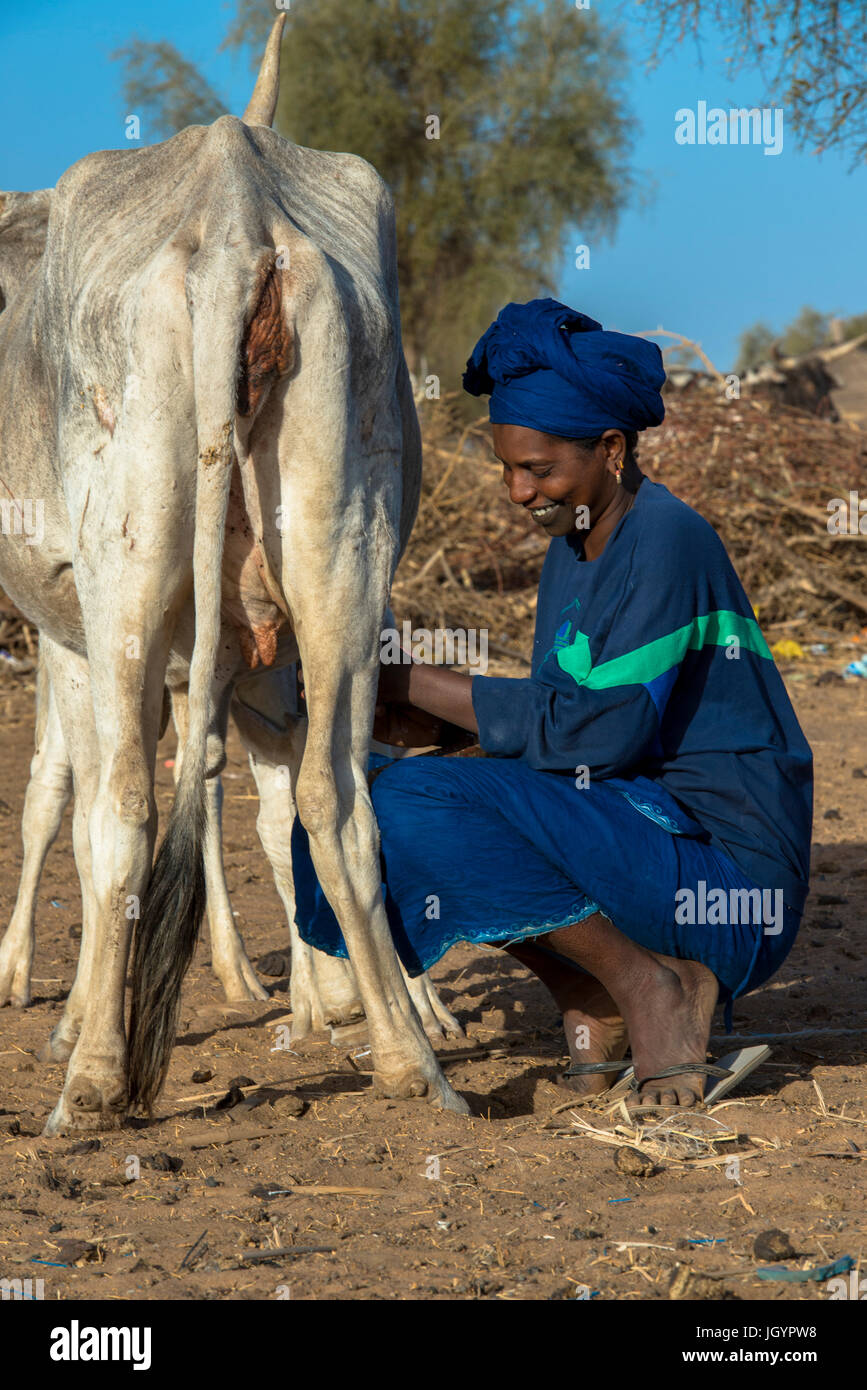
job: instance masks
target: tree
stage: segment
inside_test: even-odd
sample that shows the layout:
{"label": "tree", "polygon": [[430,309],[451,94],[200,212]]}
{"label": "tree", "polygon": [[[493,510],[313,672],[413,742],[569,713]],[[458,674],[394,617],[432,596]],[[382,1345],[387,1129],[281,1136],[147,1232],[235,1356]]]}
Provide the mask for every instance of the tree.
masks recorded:
{"label": "tree", "polygon": [[738,360],[735,371],[741,373],[768,361],[774,348],[784,357],[798,357],[818,349],[859,337],[867,331],[867,314],[857,315],[845,319],[804,306],[797,317],[777,335],[766,323],[757,323],[740,335]]}
{"label": "tree", "polygon": [[784,355],[791,356],[799,356],[818,348],[825,346],[828,342],[830,325],[829,316],[805,305],[795,320],[789,324],[782,335],[781,348]]}
{"label": "tree", "polygon": [[164,138],[191,124],[209,124],[227,111],[225,104],[203,76],[168,42],[151,43],[134,38],[125,46],[111,54],[112,59],[123,61],[127,67],[122,89],[125,106],[132,113],[148,112],[150,117],[141,123],[146,137],[151,129],[156,138]]}
{"label": "tree", "polygon": [[862,0],[748,0],[662,0],[652,5],[641,6],[640,12],[656,35],[653,62],[691,34],[698,44],[705,20],[716,26],[730,46],[732,70],[736,72],[747,66],[757,66],[768,85],[766,104],[781,105],[801,147],[811,145],[818,152],[837,146],[851,154],[853,166],[867,158],[867,24]]}
{"label": "tree", "polygon": [[867,314],[860,314],[839,321],[840,326],[839,341],[848,341],[867,334]]}
{"label": "tree", "polygon": [[736,374],[740,375],[768,360],[772,348],[777,339],[777,335],[765,322],[758,322],[741,334],[739,340],[739,350],[735,368]]}
{"label": "tree", "polygon": [[[556,0],[532,6],[512,0],[341,0],[296,1],[287,15],[276,128],[299,144],[360,154],[375,166],[395,193],[402,318],[407,356],[417,375],[437,374],[444,389],[454,389],[474,338],[503,303],[552,290],[562,265],[567,230],[579,227],[581,243],[609,231],[633,187],[625,168],[632,126],[624,95],[625,64],[619,35],[603,26],[593,12],[579,11]],[[225,45],[248,50],[257,63],[274,14],[273,5],[241,3]],[[163,62],[150,111],[166,134],[178,111],[191,119]],[[208,93],[197,87],[194,103],[203,104]]]}

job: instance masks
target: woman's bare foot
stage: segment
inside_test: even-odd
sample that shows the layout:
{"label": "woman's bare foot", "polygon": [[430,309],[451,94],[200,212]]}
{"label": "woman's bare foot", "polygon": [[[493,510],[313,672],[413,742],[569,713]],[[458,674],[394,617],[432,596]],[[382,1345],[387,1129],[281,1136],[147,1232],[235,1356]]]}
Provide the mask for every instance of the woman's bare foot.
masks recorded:
{"label": "woman's bare foot", "polygon": [[628,939],[606,916],[598,912],[580,923],[561,928],[540,939],[552,950],[583,967],[609,995],[613,1008],[608,1011],[609,1020],[618,1010],[630,1040],[636,1079],[645,1081],[634,1104],[692,1107],[703,1098],[705,1079],[700,1071],[657,1080],[652,1079],[670,1067],[705,1061],[712,1017],[718,995],[718,981],[710,969],[699,962],[672,958],[652,952]]}
{"label": "woman's bare foot", "polygon": [[[629,1046],[626,1025],[613,1000],[603,986],[591,976],[587,975],[564,984],[561,1007],[566,1038],[571,1060],[575,1063],[620,1062]],[[600,1094],[612,1086],[621,1067],[609,1072],[560,1077],[562,1084],[582,1096]]]}
{"label": "woman's bare foot", "polygon": [[648,953],[652,960],[645,985],[638,998],[623,999],[624,1015],[629,1020],[636,1079],[640,1082],[647,1078],[633,1104],[689,1107],[701,1102],[707,1078],[700,1072],[690,1072],[658,1080],[652,1079],[669,1067],[692,1062],[704,1064],[713,1014],[718,995],[718,981],[709,968],[696,961],[680,960]]}
{"label": "woman's bare foot", "polygon": [[[550,991],[563,1017],[563,1025],[571,1061],[579,1063],[618,1061],[623,1058],[628,1046],[627,1029],[612,997],[597,980],[582,970],[571,966],[530,943],[525,942],[505,948],[538,976]],[[580,1096],[600,1094],[612,1085],[617,1073],[616,1069],[611,1072],[559,1078],[560,1082]]]}

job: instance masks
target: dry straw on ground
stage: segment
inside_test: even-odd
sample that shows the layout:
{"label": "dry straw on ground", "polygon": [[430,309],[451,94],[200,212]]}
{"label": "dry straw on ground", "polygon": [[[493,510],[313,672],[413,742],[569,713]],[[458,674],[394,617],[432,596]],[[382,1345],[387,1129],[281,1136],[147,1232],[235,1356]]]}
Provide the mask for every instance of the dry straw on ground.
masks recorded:
{"label": "dry straw on ground", "polygon": [[621,1122],[607,1126],[571,1112],[572,1135],[612,1146],[618,1154],[625,1146],[635,1154],[644,1156],[654,1164],[673,1164],[699,1168],[726,1165],[734,1161],[743,1162],[779,1146],[767,1140],[739,1134],[705,1111],[670,1113],[661,1118],[658,1111],[652,1118],[631,1113],[621,1104]]}

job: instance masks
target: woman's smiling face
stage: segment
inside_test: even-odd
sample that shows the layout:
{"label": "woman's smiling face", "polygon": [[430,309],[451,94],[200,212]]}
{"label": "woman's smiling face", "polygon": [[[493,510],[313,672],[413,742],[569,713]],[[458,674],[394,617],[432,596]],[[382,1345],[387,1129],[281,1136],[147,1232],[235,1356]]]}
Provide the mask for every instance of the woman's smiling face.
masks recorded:
{"label": "woman's smiling face", "polygon": [[564,536],[576,529],[576,513],[581,531],[585,536],[618,497],[616,468],[624,463],[626,443],[622,430],[606,430],[592,451],[586,451],[573,441],[551,436],[526,427],[509,424],[492,424],[494,452],[503,465],[503,481],[514,504],[523,507],[550,536]]}

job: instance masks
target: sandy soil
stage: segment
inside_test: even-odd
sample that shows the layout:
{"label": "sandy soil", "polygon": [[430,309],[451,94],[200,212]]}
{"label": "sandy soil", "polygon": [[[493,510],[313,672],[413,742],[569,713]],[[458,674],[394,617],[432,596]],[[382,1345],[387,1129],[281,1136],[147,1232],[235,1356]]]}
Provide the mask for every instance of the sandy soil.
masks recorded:
{"label": "sandy soil", "polygon": [[[792,1269],[867,1250],[864,1192],[867,1150],[867,854],[867,688],[863,682],[817,681],[821,666],[799,663],[787,673],[800,716],[816,753],[818,774],[812,893],[798,943],[778,977],[735,1009],[737,1033],[862,1028],[861,1036],[813,1036],[774,1045],[772,1058],[712,1115],[679,1121],[653,1137],[607,1107],[562,1108],[568,1097],[553,1079],[567,1059],[557,1012],[539,983],[510,958],[471,947],[453,948],[433,976],[469,1036],[441,1049],[451,1083],[471,1101],[473,1119],[437,1114],[422,1103],[372,1100],[363,1041],[334,1048],[325,1034],[288,1051],[274,1049],[288,1010],[288,977],[271,977],[269,1003],[226,1007],[202,941],[186,985],[181,1033],[156,1119],[92,1141],[47,1140],[39,1134],[61,1086],[62,1068],[34,1056],[58,1017],[74,972],[80,911],[67,814],[41,886],[33,1007],[0,1013],[0,1277],[44,1278],[45,1298],[74,1299],[450,1299],[827,1299],[827,1287],[759,1280],[754,1237],[774,1227],[789,1235]],[[227,769],[224,838],[230,890],[250,955],[256,960],[289,945],[281,910],[256,834],[254,784],[233,735]],[[0,686],[0,924],[11,914],[21,860],[19,826],[32,743],[33,693],[21,680]],[[172,736],[166,736],[157,765],[161,808],[170,801]],[[633,1163],[618,1150],[637,1140],[655,1164]],[[210,1111],[242,1077],[244,1103]]]}

